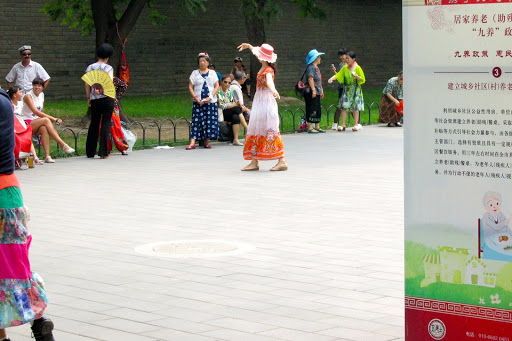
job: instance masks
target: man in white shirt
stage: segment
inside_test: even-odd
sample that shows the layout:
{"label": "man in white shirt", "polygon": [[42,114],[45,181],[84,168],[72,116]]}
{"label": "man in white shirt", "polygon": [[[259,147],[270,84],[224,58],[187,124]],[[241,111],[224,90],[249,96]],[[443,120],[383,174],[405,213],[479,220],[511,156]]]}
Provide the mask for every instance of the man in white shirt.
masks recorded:
{"label": "man in white shirt", "polygon": [[245,82],[247,78],[245,72],[241,71],[236,71],[233,75],[234,79],[232,81],[230,88],[232,90],[235,100],[235,101],[239,101],[242,108],[242,112],[246,112],[248,113],[251,111],[246,107],[244,105],[244,100],[242,90],[242,86]]}
{"label": "man in white shirt", "polygon": [[37,77],[41,78],[44,82],[43,90],[46,88],[50,80],[50,77],[44,68],[38,63],[31,60],[31,46],[25,45],[19,48],[20,56],[22,61],[14,65],[5,78],[7,82],[7,86],[11,87],[15,85],[21,88],[21,89],[24,94],[32,90],[32,81]]}

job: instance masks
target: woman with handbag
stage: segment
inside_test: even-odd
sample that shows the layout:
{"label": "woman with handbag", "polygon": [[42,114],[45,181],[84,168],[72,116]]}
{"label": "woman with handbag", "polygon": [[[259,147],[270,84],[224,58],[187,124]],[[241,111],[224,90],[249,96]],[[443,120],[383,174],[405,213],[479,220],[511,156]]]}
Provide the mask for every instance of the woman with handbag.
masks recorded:
{"label": "woman with handbag", "polygon": [[257,75],[256,90],[252,104],[251,117],[248,128],[243,153],[244,159],[252,161],[241,171],[255,171],[259,170],[259,160],[278,160],[277,164],[269,170],[273,171],[284,171],[289,168],[284,158],[284,150],[282,138],[279,131],[279,119],[278,108],[276,100],[280,98],[279,94],[275,88],[274,81],[275,70],[273,66],[278,56],[274,53],[273,47],[268,44],[263,44],[259,47],[254,47],[246,42],[238,46],[239,51],[249,48],[258,59],[262,65]]}
{"label": "woman with handbag", "polygon": [[352,110],[354,118],[354,125],[352,128],[353,131],[357,131],[363,128],[359,121],[359,112],[364,110],[364,100],[361,85],[365,83],[365,76],[363,71],[356,60],[356,54],[352,51],[348,51],[346,58],[347,64],[337,73],[328,80],[329,85],[336,79],[339,82],[344,84],[343,94],[339,102],[338,106],[342,111],[342,132],[346,129],[347,110]]}
{"label": "woman with handbag", "polygon": [[321,56],[325,53],[318,52],[315,48],[307,54],[306,63],[307,67],[305,72],[306,80],[307,78],[308,90],[304,94],[306,114],[307,129],[308,133],[325,133],[325,130],[320,129],[321,113],[321,99],[325,98],[322,85],[322,77],[318,66],[321,62]]}

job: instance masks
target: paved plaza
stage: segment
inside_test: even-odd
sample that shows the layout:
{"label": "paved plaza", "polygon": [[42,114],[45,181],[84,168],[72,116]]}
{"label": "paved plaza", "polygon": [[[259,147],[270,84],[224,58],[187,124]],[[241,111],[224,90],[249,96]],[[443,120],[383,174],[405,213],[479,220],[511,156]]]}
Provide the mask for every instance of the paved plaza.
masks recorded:
{"label": "paved plaza", "polygon": [[[261,163],[259,172],[240,172],[248,162],[242,159],[242,148],[218,142],[211,150],[200,148],[188,151],[182,146],[167,150],[157,149],[132,152],[129,156],[113,155],[107,160],[74,157],[39,166],[34,170],[18,171],[26,206],[31,210],[33,239],[31,249],[32,268],[44,277],[50,301],[46,314],[56,322],[54,334],[57,341],[107,340],[112,341],[190,340],[199,341],[229,340],[238,341],[268,340],[317,341],[351,340],[364,341],[404,340],[403,229],[403,128],[367,127],[359,132],[284,135],[285,153],[290,169],[285,172],[268,172],[274,162]],[[28,325],[7,329],[13,341],[32,341]],[[168,246],[148,248],[161,252],[155,256],[134,250],[141,245],[169,241]],[[195,241],[185,254],[172,257],[181,241]],[[211,254],[193,245],[203,245],[197,241],[211,242]],[[225,255],[214,254],[221,251],[232,252]]]}

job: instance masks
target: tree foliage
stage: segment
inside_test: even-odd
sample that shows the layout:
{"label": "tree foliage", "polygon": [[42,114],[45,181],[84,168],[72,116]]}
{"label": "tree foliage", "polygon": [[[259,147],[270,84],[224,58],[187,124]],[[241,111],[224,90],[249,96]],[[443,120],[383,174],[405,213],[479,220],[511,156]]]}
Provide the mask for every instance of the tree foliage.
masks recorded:
{"label": "tree foliage", "polygon": [[[245,19],[245,23],[247,34],[248,42],[254,45],[260,45],[266,42],[265,27],[265,20],[268,24],[273,20],[277,19],[283,15],[283,11],[280,5],[284,0],[242,0],[240,9]],[[299,15],[303,17],[309,16],[321,20],[325,20],[327,11],[326,8],[319,7],[315,0],[286,0],[296,5],[299,9]],[[251,55],[250,75],[253,80],[256,76],[259,65],[256,57]]]}
{"label": "tree foliage", "polygon": [[[284,14],[280,5],[284,0],[243,0],[241,6],[242,12],[247,18],[254,19],[262,19],[268,22],[279,18]],[[326,9],[317,5],[316,0],[287,0],[290,2],[295,4],[299,9],[299,16],[306,17],[308,16],[322,20],[326,19]]]}
{"label": "tree foliage", "polygon": [[[95,27],[91,5],[91,1],[77,0],[52,0],[46,2],[44,6],[40,11],[49,15],[52,21],[61,21],[61,24],[73,28],[79,28],[84,36],[91,34]],[[143,3],[151,9],[158,0],[103,0],[111,3],[115,13],[115,18],[120,21],[126,9],[130,7],[133,3]],[[207,0],[177,0],[177,5],[189,11],[192,16],[199,10],[204,11],[206,10],[205,4]],[[166,23],[167,17],[156,10],[152,10],[148,15],[154,25],[160,25]]]}

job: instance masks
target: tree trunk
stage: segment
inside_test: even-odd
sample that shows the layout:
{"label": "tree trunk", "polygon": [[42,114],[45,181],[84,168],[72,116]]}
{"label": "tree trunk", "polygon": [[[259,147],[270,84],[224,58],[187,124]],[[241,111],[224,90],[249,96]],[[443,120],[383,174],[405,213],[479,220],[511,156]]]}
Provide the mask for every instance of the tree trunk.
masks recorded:
{"label": "tree trunk", "polygon": [[[255,14],[251,15],[244,13],[248,42],[254,46],[260,46],[267,41],[266,40],[264,25],[264,20],[259,16]],[[256,90],[256,77],[260,67],[260,64],[257,58],[251,53],[250,64],[250,78],[253,82],[253,88],[252,93],[254,94]],[[261,13],[265,4],[265,0],[258,0],[257,2],[258,6],[256,12]]]}
{"label": "tree trunk", "polygon": [[[91,7],[96,33],[96,48],[105,42],[113,46],[114,51],[113,55],[109,58],[109,64],[113,67],[115,76],[119,76],[119,67],[121,63],[121,57],[123,50],[123,46],[129,34],[135,25],[141,12],[148,0],[131,0],[128,5],[120,20],[116,21],[115,12],[112,0],[91,0]],[[132,121],[122,110],[120,104],[120,116],[122,120],[128,123]]]}

